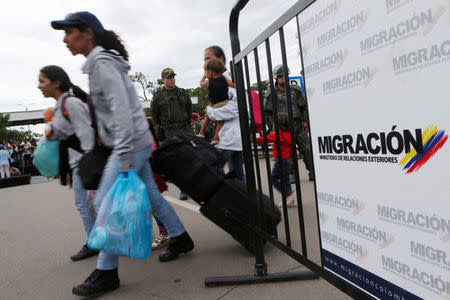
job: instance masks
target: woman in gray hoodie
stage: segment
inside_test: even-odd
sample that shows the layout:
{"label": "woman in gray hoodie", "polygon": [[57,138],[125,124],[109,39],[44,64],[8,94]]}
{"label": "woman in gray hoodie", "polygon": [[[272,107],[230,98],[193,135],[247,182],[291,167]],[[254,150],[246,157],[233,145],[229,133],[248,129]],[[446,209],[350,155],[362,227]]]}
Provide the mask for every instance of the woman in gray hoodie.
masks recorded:
{"label": "woman in gray hoodie", "polygon": [[[97,211],[104,197],[120,173],[135,169],[146,185],[153,210],[161,221],[165,224],[171,237],[171,241],[168,247],[158,258],[162,262],[173,260],[181,253],[189,252],[194,248],[194,244],[172,207],[166,201],[159,192],[153,178],[152,171],[148,160],[152,151],[152,138],[146,117],[133,84],[128,75],[130,67],[127,62],[128,54],[120,40],[114,32],[105,30],[96,16],[88,12],[78,12],[67,15],[64,20],[52,21],[51,26],[55,29],[65,31],[64,42],[73,55],[83,54],[87,59],[81,70],[89,76],[90,95],[97,119],[98,134],[105,146],[111,147],[113,151],[107,163],[96,195],[95,204]],[[97,267],[83,283],[73,288],[72,293],[81,296],[89,296],[110,291],[118,288],[120,284],[118,273],[118,256],[100,251]]]}
{"label": "woman in gray hoodie", "polygon": [[[91,119],[86,102],[87,98],[87,94],[77,86],[71,82],[66,72],[61,68],[57,66],[46,66],[40,70],[38,87],[42,92],[44,97],[53,97],[57,102],[53,110],[52,124],[50,134],[47,138],[59,140],[66,140],[75,135],[77,139],[80,143],[81,151],[91,151],[94,145],[94,132],[91,126]],[[72,171],[72,183],[76,207],[80,214],[85,230],[87,239],[93,226],[93,221],[87,204],[88,192],[83,186],[80,178],[78,174],[79,169],[78,164],[81,158],[81,154],[73,149],[68,148],[69,164]],[[97,250],[87,248],[87,243],[81,247],[80,251],[71,257],[72,260],[77,261],[98,254]],[[71,89],[73,93],[69,93]]]}

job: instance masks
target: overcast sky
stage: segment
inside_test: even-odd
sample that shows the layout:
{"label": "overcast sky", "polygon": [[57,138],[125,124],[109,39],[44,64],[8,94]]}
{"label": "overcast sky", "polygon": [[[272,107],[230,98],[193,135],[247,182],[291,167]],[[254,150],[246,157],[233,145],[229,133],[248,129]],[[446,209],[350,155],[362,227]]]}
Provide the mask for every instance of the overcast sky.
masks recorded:
{"label": "overcast sky", "polygon": [[[23,1],[3,1],[0,22],[0,39],[2,43],[0,50],[0,112],[39,109],[54,105],[54,99],[45,99],[37,88],[37,80],[39,69],[46,65],[53,64],[63,67],[68,73],[74,83],[87,90],[87,75],[81,74],[80,68],[86,58],[80,55],[73,57],[62,41],[64,32],[53,30],[50,26],[50,21],[64,18],[67,13],[86,10],[96,14],[106,29],[115,30],[124,41],[130,55],[131,73],[142,72],[152,81],[160,77],[161,70],[166,67],[175,68],[177,85],[186,88],[197,87],[203,71],[203,53],[205,48],[211,45],[218,45],[224,48],[228,60],[232,59],[228,27],[229,15],[235,1],[229,0],[83,0],[72,1],[60,0],[25,0]],[[242,12],[240,19],[241,48],[245,46],[296,2],[296,0],[250,0]],[[291,57],[297,55],[298,44],[294,31],[286,35]],[[275,39],[271,44],[279,48],[279,42]]]}

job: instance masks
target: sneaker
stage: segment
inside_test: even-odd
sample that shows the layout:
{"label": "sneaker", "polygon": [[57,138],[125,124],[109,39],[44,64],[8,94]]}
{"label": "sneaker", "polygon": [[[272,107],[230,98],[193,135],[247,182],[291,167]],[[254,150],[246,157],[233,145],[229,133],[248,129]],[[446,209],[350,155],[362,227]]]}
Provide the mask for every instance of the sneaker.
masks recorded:
{"label": "sneaker", "polygon": [[[286,204],[288,208],[290,207],[294,207],[298,204],[297,203],[294,191],[291,194],[286,197]],[[281,208],[283,207],[283,202],[281,201],[277,203],[277,206]]]}
{"label": "sneaker", "polygon": [[179,199],[185,201],[183,200],[187,200],[188,199],[188,195],[186,193],[182,192],[180,192],[180,194]]}
{"label": "sneaker", "polygon": [[203,137],[204,139],[205,136],[201,134],[198,134],[195,136],[199,137]]}
{"label": "sneaker", "polygon": [[287,207],[293,207],[297,206],[297,201],[295,192],[293,192],[288,196],[286,197],[286,201]]}
{"label": "sneaker", "polygon": [[217,140],[213,140],[209,143],[213,146],[215,146],[219,144],[219,141]]}
{"label": "sneaker", "polygon": [[87,297],[97,296],[116,289],[120,287],[120,280],[118,276],[118,268],[110,270],[103,270],[95,269],[83,283],[77,286],[73,287],[72,293],[78,296]]}
{"label": "sneaker", "polygon": [[155,250],[167,247],[168,246],[170,242],[170,238],[168,234],[162,235],[164,234],[159,234],[157,238],[153,241],[152,246],[152,250]]}
{"label": "sneaker", "polygon": [[79,252],[75,254],[70,257],[72,261],[77,261],[91,257],[99,254],[99,251],[97,250],[88,248],[87,244],[83,245]]}

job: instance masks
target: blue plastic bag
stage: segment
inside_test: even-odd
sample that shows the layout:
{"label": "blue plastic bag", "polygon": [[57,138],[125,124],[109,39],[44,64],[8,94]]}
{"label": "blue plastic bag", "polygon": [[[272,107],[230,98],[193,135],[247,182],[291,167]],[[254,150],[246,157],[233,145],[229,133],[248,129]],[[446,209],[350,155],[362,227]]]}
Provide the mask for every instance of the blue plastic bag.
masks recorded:
{"label": "blue plastic bag", "polygon": [[59,174],[59,148],[60,140],[46,140],[40,144],[37,148],[34,153],[33,164],[43,176],[49,177],[58,176]]}
{"label": "blue plastic bag", "polygon": [[106,195],[102,202],[96,221],[88,239],[88,244],[89,248],[97,249],[112,254],[127,256],[131,258],[147,259],[151,252],[152,236],[152,212],[146,186],[138,176],[135,170],[130,170],[127,177],[124,173],[121,173]]}

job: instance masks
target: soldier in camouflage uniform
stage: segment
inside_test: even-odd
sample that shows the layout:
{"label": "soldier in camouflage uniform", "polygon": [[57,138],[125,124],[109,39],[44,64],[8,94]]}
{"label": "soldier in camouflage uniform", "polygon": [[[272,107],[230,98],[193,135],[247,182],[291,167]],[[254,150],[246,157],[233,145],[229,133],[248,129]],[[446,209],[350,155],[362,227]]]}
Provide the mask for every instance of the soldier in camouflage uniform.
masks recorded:
{"label": "soldier in camouflage uniform", "polygon": [[171,136],[184,132],[193,133],[190,125],[192,110],[192,103],[189,95],[187,91],[175,85],[175,75],[174,70],[170,68],[167,68],[163,70],[161,75],[164,86],[156,91],[154,94],[151,106],[151,112],[152,118],[159,131],[159,140],[162,141]]}
{"label": "soldier in camouflage uniform", "polygon": [[[183,132],[192,133],[192,129],[190,124],[192,111],[192,103],[189,95],[187,91],[175,85],[175,77],[176,75],[173,69],[169,68],[165,68],[162,72],[161,76],[164,86],[156,91],[154,94],[151,106],[151,112],[152,118],[158,130],[159,135],[158,137],[160,141],[163,141],[167,138]],[[181,191],[180,196],[180,200],[185,200],[189,197]]]}
{"label": "soldier in camouflage uniform", "polygon": [[[294,124],[294,129],[296,137],[295,141],[302,156],[306,167],[309,172],[309,179],[310,181],[314,180],[313,160],[312,155],[310,140],[306,130],[307,130],[308,113],[307,107],[307,103],[302,93],[301,88],[297,85],[289,85],[290,89],[290,95],[291,99]],[[284,68],[281,64],[275,67],[273,74],[275,81],[275,89],[278,112],[288,113],[288,108],[286,96],[286,91],[284,75]],[[273,118],[272,93],[269,89],[264,96],[264,111],[266,124],[269,128],[273,128]]]}

